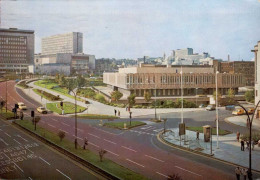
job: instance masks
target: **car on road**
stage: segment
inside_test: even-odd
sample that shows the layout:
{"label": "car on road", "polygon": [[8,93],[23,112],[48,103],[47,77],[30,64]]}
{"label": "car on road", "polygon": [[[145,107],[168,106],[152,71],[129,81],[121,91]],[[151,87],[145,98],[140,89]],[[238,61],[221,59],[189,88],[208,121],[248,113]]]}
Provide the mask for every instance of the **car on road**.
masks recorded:
{"label": "car on road", "polygon": [[200,103],[199,108],[202,108],[206,106],[203,104],[201,104]]}
{"label": "car on road", "polygon": [[215,106],[213,105],[208,105],[206,108],[206,110],[211,111],[211,110],[215,110]]}
{"label": "car on road", "polygon": [[249,114],[253,114],[255,109],[253,108],[249,108],[247,109],[248,113]]}
{"label": "car on road", "polygon": [[43,114],[47,114],[47,109],[43,107],[38,107],[37,110],[38,112]]}
{"label": "car on road", "polygon": [[245,113],[244,109],[240,108],[236,109],[232,112],[232,115],[241,115],[245,114]]}
{"label": "car on road", "polygon": [[18,108],[21,110],[27,110],[27,109],[26,105],[22,102],[18,102],[17,105],[18,103]]}

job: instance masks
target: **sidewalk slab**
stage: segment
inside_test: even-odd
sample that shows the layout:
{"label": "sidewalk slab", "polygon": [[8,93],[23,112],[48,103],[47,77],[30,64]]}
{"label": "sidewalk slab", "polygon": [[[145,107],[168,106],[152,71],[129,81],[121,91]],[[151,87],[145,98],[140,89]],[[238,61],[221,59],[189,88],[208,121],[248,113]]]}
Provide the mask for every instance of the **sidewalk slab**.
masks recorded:
{"label": "sidewalk slab", "polygon": [[[226,118],[225,117],[225,121],[239,126],[246,127],[247,127],[247,117],[246,115],[243,115],[239,116],[233,116]],[[260,131],[260,120],[256,118],[254,118],[252,124],[252,129],[259,131]]]}

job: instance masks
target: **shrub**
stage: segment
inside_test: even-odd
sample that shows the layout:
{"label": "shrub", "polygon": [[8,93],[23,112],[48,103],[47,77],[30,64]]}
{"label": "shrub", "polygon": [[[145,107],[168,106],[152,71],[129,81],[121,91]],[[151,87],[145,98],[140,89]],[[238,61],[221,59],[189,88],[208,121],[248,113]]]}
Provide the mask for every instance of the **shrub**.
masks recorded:
{"label": "shrub", "polygon": [[254,102],[254,95],[255,97],[254,91],[246,91],[245,96],[246,101],[249,102]]}
{"label": "shrub", "polygon": [[105,97],[101,94],[96,94],[95,97],[96,100],[100,102],[106,102]]}

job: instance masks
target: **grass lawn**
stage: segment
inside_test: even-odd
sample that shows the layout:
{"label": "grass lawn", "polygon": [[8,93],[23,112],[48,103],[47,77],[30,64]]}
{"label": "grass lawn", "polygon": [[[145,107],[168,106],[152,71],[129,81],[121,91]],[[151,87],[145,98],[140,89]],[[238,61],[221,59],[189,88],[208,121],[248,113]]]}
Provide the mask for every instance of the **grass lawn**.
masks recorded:
{"label": "grass lawn", "polygon": [[2,114],[1,112],[1,108],[0,111],[0,116],[1,116],[6,119],[9,118],[13,118],[14,117],[14,113],[11,111],[7,110],[7,114],[5,108],[3,108],[2,110]]}
{"label": "grass lawn", "polygon": [[58,98],[58,97],[44,91],[42,91],[38,89],[33,89],[34,92],[40,96],[41,96],[46,99],[50,101],[62,101],[63,99],[62,98]]}
{"label": "grass lawn", "polygon": [[121,117],[107,115],[93,114],[83,114],[76,116],[79,118],[94,119],[117,119]]}
{"label": "grass lawn", "polygon": [[[122,166],[108,159],[104,158],[102,163],[100,162],[98,153],[99,152],[95,153],[89,150],[84,150],[80,147],[79,146],[77,150],[75,150],[74,145],[74,143],[64,138],[61,142],[57,134],[47,130],[37,125],[37,129],[38,130],[34,131],[34,127],[31,121],[23,120],[24,121],[18,120],[20,121],[16,121],[16,123],[21,125],[26,128],[44,137],[48,140],[67,150],[80,157],[98,167],[120,178],[120,179],[131,180],[135,179],[142,180],[146,180],[148,179],[139,174],[134,172],[129,169]],[[106,156],[105,154],[104,157]]]}
{"label": "grass lawn", "polygon": [[124,127],[124,123],[126,123],[126,127],[129,128],[137,127],[138,126],[145,125],[147,124],[139,121],[133,121],[132,120],[131,125],[130,127],[130,122],[109,122],[104,124],[104,126],[115,128],[123,129]]}
{"label": "grass lawn", "polygon": [[[59,113],[57,114],[62,114],[62,109],[61,111],[60,103],[47,103],[47,109],[54,112]],[[63,103],[64,113],[66,114],[70,114],[75,112],[75,108],[74,110],[75,105],[73,103],[65,102]],[[87,109],[81,106],[77,105],[77,112],[82,112],[86,110]]]}
{"label": "grass lawn", "polygon": [[[64,95],[70,98],[73,98],[74,100],[74,96],[73,96],[68,93],[68,89],[63,87],[58,87],[59,85],[51,80],[38,80],[40,81],[36,81],[34,84],[41,87],[46,88],[59,93],[60,94]],[[84,101],[79,98],[75,98],[79,101]]]}
{"label": "grass lawn", "polygon": [[[198,132],[203,133],[203,127],[186,127],[186,130],[195,131],[200,131]],[[225,135],[233,133],[232,132],[225,130],[223,130],[219,128],[219,135]],[[213,128],[212,131],[212,135],[216,135],[216,128]]]}

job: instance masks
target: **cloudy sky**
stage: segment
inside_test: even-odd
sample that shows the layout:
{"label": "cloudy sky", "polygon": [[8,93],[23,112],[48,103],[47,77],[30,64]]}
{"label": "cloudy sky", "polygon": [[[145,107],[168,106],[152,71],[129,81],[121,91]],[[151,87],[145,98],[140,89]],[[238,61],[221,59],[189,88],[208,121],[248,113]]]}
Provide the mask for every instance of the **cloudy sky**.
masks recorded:
{"label": "cloudy sky", "polygon": [[36,53],[41,52],[41,38],[47,36],[69,32],[82,32],[84,37],[84,53],[95,54],[97,58],[103,57],[114,58],[137,58],[146,55],[153,57],[163,56],[164,51],[168,56],[171,50],[191,47],[197,53],[208,52],[216,58],[227,59],[227,55],[230,54],[232,60],[251,60],[254,56],[251,50],[260,38],[260,0],[108,0],[18,0],[14,1],[4,0],[0,0],[1,6],[1,28],[16,27],[22,29],[26,29],[35,30]]}

